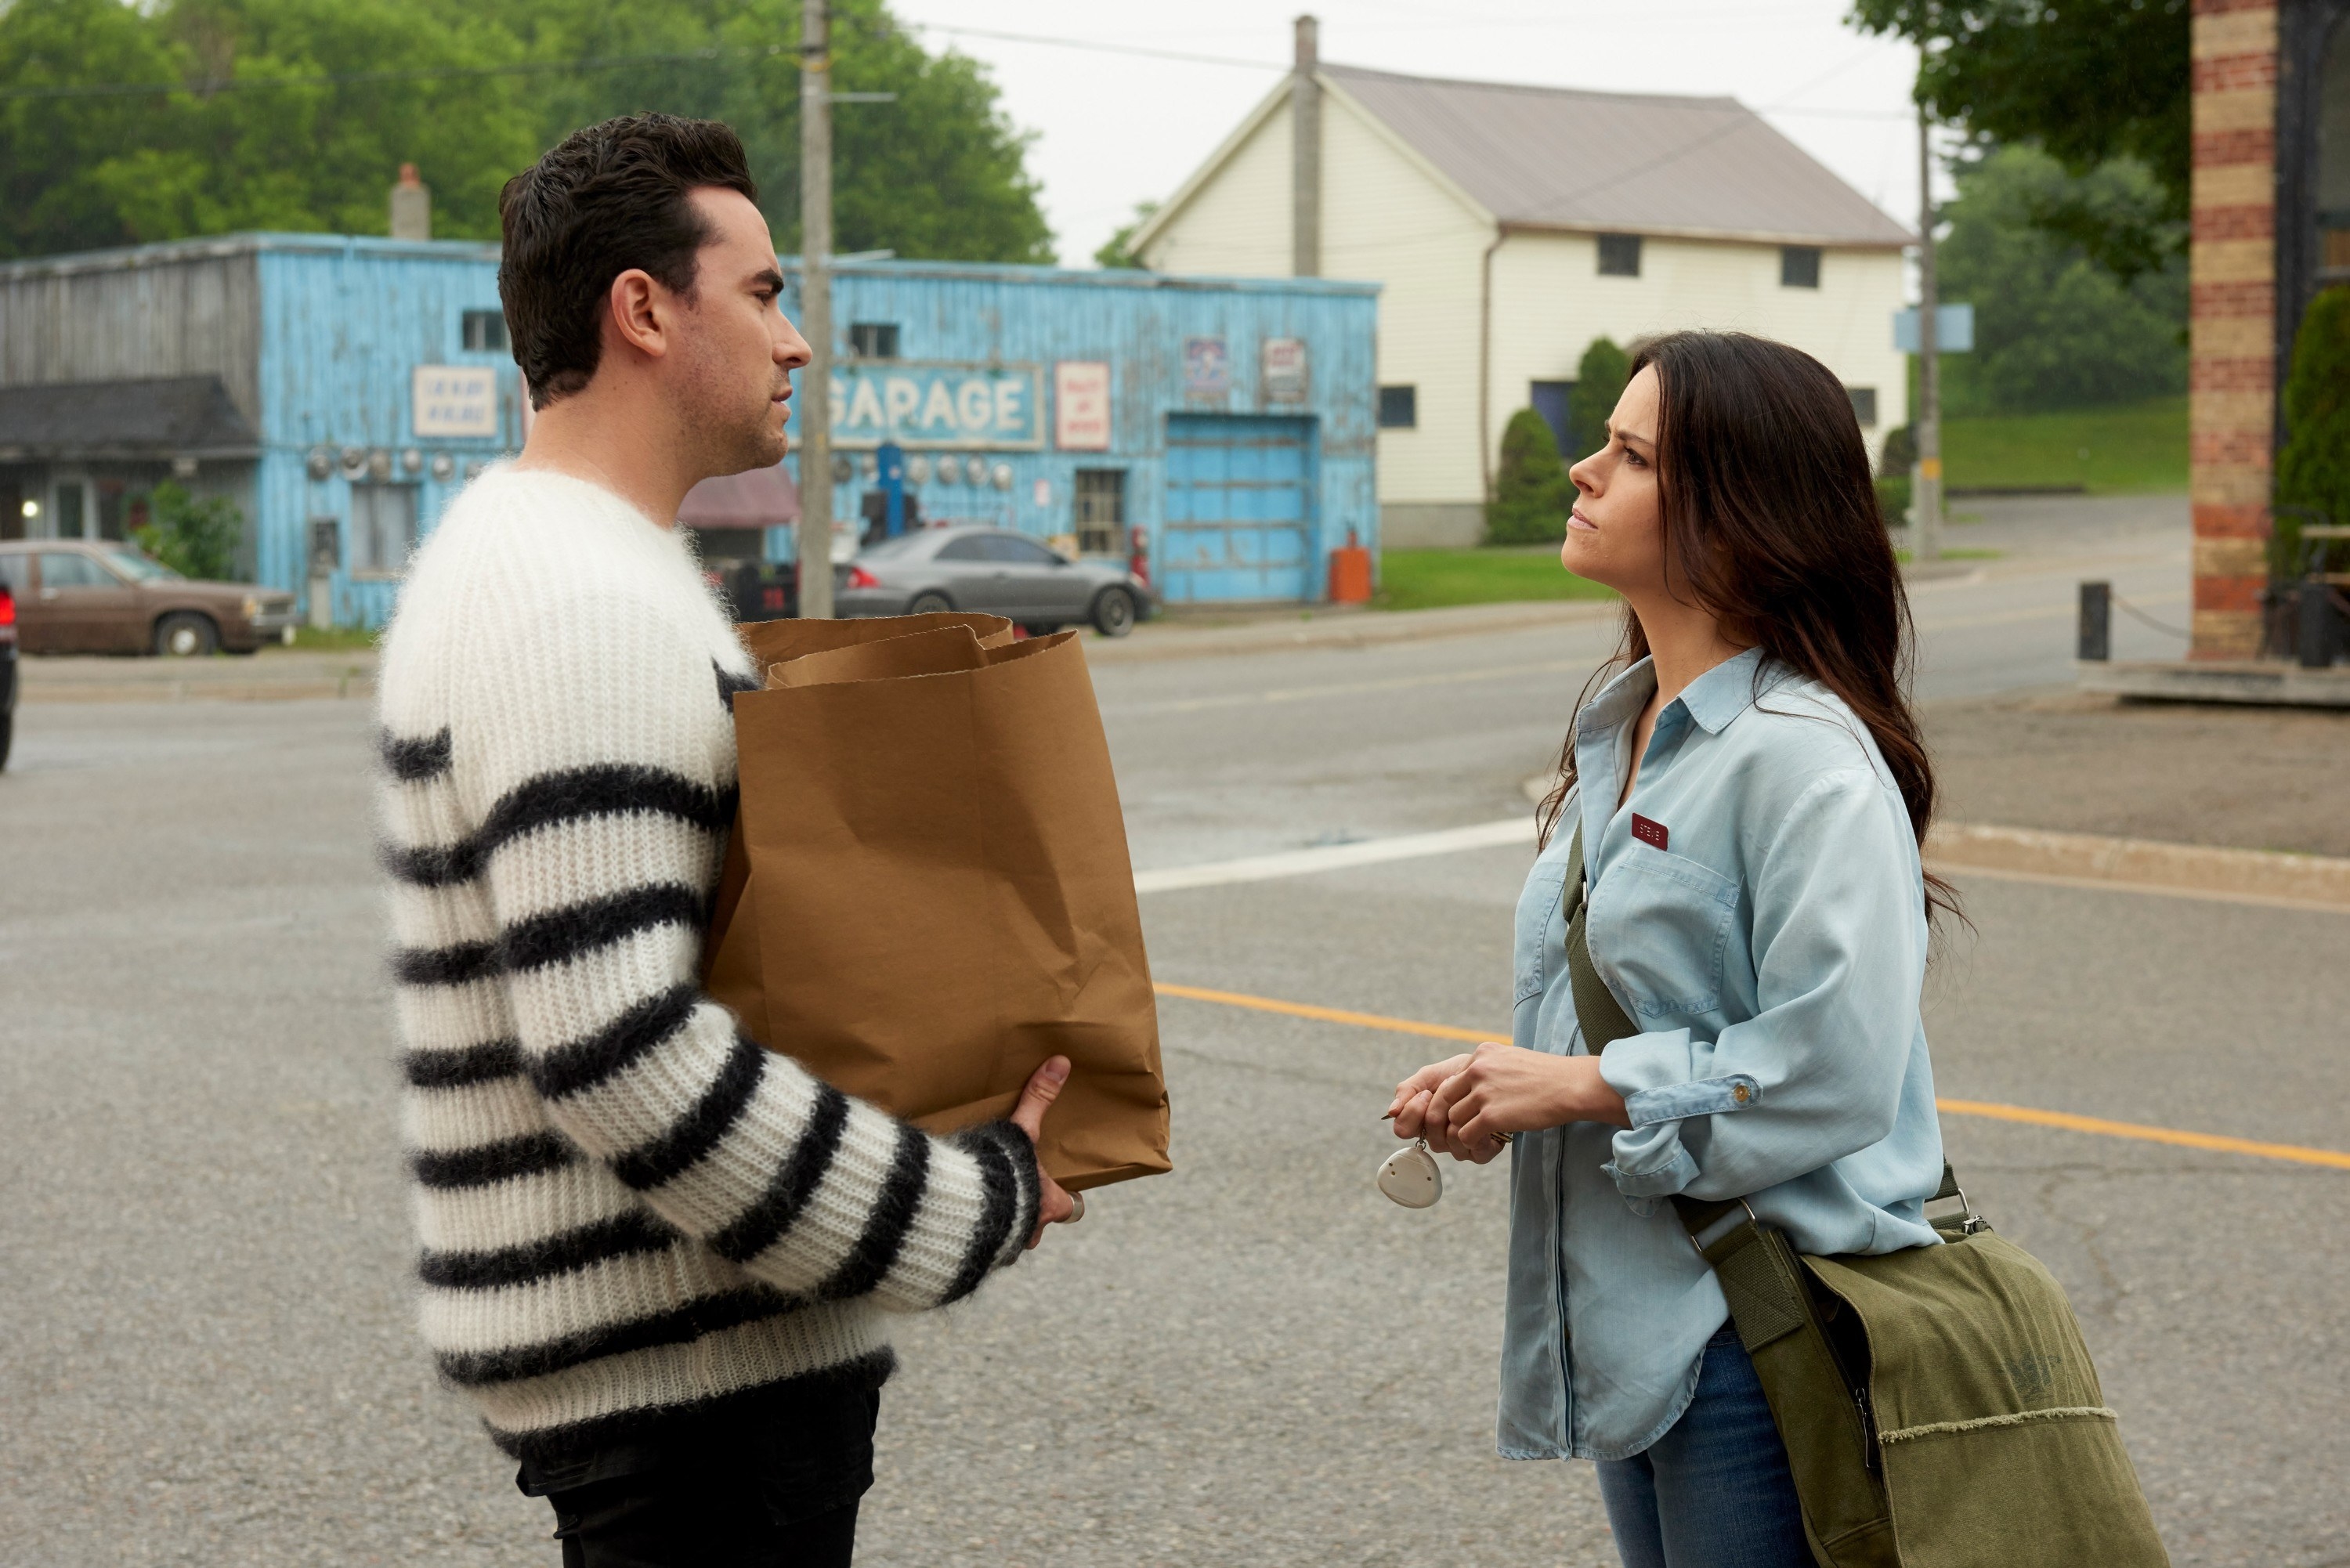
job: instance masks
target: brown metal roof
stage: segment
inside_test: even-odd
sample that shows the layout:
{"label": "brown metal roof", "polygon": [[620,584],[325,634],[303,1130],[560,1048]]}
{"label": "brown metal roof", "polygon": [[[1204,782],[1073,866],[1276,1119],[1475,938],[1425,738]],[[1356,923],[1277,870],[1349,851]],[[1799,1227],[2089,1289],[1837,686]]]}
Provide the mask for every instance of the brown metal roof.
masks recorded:
{"label": "brown metal roof", "polygon": [[0,388],[0,461],[99,458],[152,459],[184,456],[252,457],[260,451],[257,436],[234,406],[218,376],[61,382]]}
{"label": "brown metal roof", "polygon": [[1734,99],[1630,94],[1435,79],[1325,64],[1321,72],[1504,224],[1657,234],[1711,234],[1842,245],[1898,246],[1912,241],[1912,234]]}

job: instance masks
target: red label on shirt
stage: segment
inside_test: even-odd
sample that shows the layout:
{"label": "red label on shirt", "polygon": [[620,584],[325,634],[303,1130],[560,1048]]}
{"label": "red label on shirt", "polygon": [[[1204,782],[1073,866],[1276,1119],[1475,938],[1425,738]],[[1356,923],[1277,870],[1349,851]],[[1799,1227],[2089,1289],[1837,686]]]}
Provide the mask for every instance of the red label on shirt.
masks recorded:
{"label": "red label on shirt", "polygon": [[1631,820],[1631,832],[1635,838],[1661,851],[1669,847],[1669,830],[1665,826],[1638,814],[1634,814]]}

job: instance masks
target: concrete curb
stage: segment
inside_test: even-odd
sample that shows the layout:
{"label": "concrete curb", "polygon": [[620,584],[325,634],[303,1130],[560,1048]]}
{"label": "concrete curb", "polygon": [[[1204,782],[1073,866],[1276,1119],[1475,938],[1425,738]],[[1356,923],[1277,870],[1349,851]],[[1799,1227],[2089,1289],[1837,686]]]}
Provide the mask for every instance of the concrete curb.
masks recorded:
{"label": "concrete curb", "polygon": [[1939,870],[1968,871],[2065,885],[2121,887],[2175,895],[2350,913],[2350,858],[2238,849],[1981,825],[1946,823],[1932,828],[1926,848],[1927,859]]}
{"label": "concrete curb", "polygon": [[1504,603],[1407,611],[1330,611],[1258,619],[1239,625],[1199,626],[1170,618],[1149,623],[1126,639],[1112,640],[1088,636],[1084,644],[1088,662],[1102,666],[1198,658],[1330,649],[1352,649],[1611,620],[1622,613],[1617,601],[1572,600]]}
{"label": "concrete curb", "polygon": [[370,650],[286,653],[271,650],[251,657],[182,659],[80,656],[29,658],[19,661],[20,700],[25,704],[177,702],[194,701],[263,701],[303,700],[369,700],[374,696],[375,654]]}

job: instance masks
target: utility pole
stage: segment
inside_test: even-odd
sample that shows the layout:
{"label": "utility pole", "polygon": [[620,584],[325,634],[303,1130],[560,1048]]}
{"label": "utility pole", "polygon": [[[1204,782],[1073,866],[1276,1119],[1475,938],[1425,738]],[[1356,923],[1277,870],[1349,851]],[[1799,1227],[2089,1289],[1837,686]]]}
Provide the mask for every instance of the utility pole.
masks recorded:
{"label": "utility pole", "polygon": [[801,131],[802,332],[811,348],[811,360],[801,372],[797,397],[799,431],[798,613],[802,618],[828,618],[833,615],[832,541],[833,533],[829,388],[833,337],[829,265],[832,244],[831,144],[827,0],[803,0],[800,99]]}
{"label": "utility pole", "polygon": [[1919,403],[1916,418],[1917,465],[1913,481],[1912,559],[1919,562],[1939,560],[1942,515],[1942,470],[1939,443],[1939,297],[1936,267],[1935,210],[1931,183],[1930,121],[1923,103],[1918,111],[1920,195],[1920,300],[1918,319]]}

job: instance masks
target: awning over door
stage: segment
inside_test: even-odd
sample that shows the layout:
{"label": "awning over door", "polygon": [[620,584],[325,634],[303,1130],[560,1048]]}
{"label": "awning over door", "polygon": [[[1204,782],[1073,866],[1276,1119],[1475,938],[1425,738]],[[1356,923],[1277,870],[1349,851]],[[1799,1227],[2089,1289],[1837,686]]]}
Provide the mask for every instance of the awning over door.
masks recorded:
{"label": "awning over door", "polygon": [[796,492],[786,472],[778,466],[702,481],[689,493],[679,513],[679,522],[699,529],[723,530],[779,526],[796,523],[800,514]]}
{"label": "awning over door", "polygon": [[49,461],[80,459],[168,460],[174,458],[240,458],[258,455],[259,440],[216,376],[68,382],[0,388],[0,461]]}

